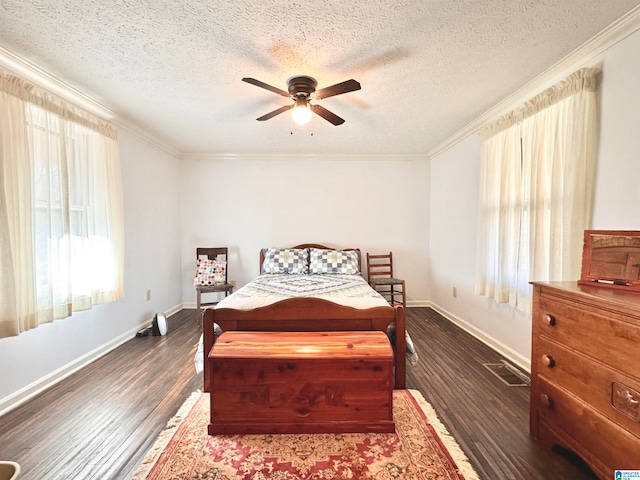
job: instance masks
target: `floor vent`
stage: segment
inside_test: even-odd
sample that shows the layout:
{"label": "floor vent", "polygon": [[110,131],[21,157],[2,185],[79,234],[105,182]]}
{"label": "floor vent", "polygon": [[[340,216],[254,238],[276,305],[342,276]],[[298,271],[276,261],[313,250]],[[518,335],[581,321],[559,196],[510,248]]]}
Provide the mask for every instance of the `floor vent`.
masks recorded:
{"label": "floor vent", "polygon": [[489,371],[495,375],[508,386],[530,386],[530,379],[526,373],[522,372],[512,365],[505,361],[501,361],[501,363],[487,363],[483,364]]}

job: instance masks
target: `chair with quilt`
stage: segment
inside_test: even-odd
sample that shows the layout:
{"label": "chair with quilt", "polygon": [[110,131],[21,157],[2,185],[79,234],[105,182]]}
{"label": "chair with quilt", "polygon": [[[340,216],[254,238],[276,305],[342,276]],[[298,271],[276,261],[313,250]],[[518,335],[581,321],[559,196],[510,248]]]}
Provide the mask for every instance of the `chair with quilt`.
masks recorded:
{"label": "chair with quilt", "polygon": [[214,305],[219,301],[214,301],[202,302],[202,294],[206,294],[219,292],[223,292],[226,296],[233,292],[233,285],[228,282],[227,264],[228,256],[228,247],[199,247],[196,249],[197,257],[197,271],[194,281],[197,297],[197,309],[200,319],[203,313],[203,307]]}

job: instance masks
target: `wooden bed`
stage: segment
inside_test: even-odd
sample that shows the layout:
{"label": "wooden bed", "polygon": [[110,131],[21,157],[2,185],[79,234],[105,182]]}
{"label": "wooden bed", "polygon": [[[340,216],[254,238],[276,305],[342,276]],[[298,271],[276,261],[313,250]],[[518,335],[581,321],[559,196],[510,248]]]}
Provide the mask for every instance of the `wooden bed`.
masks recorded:
{"label": "wooden bed", "polygon": [[[224,331],[381,331],[386,332],[388,326],[395,322],[396,331],[394,345],[394,389],[404,389],[406,384],[406,320],[404,308],[400,305],[361,309],[340,305],[324,299],[308,297],[284,299],[270,305],[249,310],[242,310],[226,308],[210,308],[205,311],[203,324],[204,360],[204,390],[210,393],[211,375],[210,363],[207,357],[214,343],[214,322]],[[332,249],[318,244],[303,244],[291,248],[301,249],[306,248]],[[264,259],[261,251],[260,267]]]}

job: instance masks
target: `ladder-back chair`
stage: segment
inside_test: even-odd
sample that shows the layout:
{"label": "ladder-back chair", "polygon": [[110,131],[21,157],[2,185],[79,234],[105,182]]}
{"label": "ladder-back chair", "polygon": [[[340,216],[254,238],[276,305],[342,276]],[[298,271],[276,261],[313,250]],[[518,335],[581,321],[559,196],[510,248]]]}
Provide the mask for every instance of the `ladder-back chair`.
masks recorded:
{"label": "ladder-back chair", "polygon": [[406,308],[405,282],[403,279],[395,278],[393,274],[393,264],[392,251],[387,254],[380,254],[372,255],[367,252],[367,276],[369,284],[388,301],[390,305],[401,304]]}

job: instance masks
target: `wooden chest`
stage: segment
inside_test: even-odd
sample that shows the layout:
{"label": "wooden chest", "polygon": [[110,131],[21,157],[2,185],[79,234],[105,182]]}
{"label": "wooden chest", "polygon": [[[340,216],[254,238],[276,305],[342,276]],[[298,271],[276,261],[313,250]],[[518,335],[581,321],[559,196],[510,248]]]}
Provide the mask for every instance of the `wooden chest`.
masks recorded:
{"label": "wooden chest", "polygon": [[387,336],[382,332],[234,332],[230,331],[222,334],[215,343],[209,355],[212,370],[211,419],[209,434],[266,433],[308,433],[395,432],[392,411],[392,376],[393,352]]}
{"label": "wooden chest", "polygon": [[580,287],[574,282],[534,283],[533,324],[532,340],[531,403],[530,429],[533,436],[548,445],[556,444],[572,450],[581,456],[601,479],[613,479],[615,470],[634,470],[640,467],[640,293],[604,289],[596,287]]}

